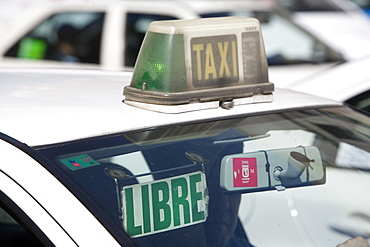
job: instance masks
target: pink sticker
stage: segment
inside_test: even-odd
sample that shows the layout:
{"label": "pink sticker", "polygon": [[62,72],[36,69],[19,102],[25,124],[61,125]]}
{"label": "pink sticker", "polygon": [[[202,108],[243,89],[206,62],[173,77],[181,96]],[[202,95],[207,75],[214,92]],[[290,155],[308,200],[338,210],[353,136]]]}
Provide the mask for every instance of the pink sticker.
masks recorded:
{"label": "pink sticker", "polygon": [[258,185],[257,168],[256,163],[257,165],[256,158],[233,158],[232,162],[233,162],[234,187],[257,187]]}

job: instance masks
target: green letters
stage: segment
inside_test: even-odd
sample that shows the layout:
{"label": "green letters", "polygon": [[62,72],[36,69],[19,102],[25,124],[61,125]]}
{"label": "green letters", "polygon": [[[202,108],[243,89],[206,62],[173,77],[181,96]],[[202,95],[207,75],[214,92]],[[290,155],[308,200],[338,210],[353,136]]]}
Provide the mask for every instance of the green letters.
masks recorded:
{"label": "green letters", "polygon": [[135,226],[134,208],[133,189],[131,188],[126,188],[125,192],[126,200],[126,210],[131,213],[128,213],[127,216],[127,229],[126,229],[129,235],[137,235],[142,233],[142,229],[141,226]]}
{"label": "green letters", "polygon": [[130,185],[123,188],[122,193],[123,218],[124,228],[131,237],[138,237],[143,236],[200,223],[206,220],[207,212],[207,203],[208,197],[205,196],[206,184],[204,174],[199,171],[191,173],[163,179],[141,184]]}
{"label": "green letters", "polygon": [[204,211],[198,211],[198,201],[201,201],[203,198],[203,192],[201,191],[198,192],[197,189],[197,183],[200,182],[201,182],[201,174],[199,173],[190,176],[190,184],[191,198],[192,212],[193,220],[192,218],[193,223],[195,221],[205,220],[205,216]]}
{"label": "green letters", "polygon": [[181,224],[180,204],[182,206],[183,210],[184,224],[186,224],[190,223],[190,216],[189,203],[186,199],[187,195],[188,197],[188,193],[187,180],[184,178],[178,178],[171,181],[172,193],[173,216],[174,218],[174,226],[177,226]]}
{"label": "green letters", "polygon": [[144,185],[141,187],[142,199],[142,207],[143,219],[144,233],[150,232],[151,230],[150,210],[149,201],[149,196],[148,185]]}
{"label": "green letters", "polygon": [[160,182],[156,183],[152,183],[152,198],[153,216],[154,230],[156,231],[164,229],[169,227],[171,223],[171,209],[169,205],[168,206],[169,196],[169,188],[167,182]]}

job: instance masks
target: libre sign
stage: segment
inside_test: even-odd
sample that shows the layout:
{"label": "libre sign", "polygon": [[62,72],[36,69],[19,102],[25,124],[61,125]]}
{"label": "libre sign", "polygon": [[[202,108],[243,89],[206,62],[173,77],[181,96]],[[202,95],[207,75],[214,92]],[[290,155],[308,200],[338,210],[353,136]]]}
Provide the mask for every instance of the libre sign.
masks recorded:
{"label": "libre sign", "polygon": [[139,237],[184,227],[191,225],[200,223],[205,221],[207,217],[207,211],[208,197],[205,192],[206,190],[206,183],[205,176],[201,171],[192,173],[141,184],[137,184],[124,187],[122,191],[123,219],[123,225],[128,234],[133,237]]}

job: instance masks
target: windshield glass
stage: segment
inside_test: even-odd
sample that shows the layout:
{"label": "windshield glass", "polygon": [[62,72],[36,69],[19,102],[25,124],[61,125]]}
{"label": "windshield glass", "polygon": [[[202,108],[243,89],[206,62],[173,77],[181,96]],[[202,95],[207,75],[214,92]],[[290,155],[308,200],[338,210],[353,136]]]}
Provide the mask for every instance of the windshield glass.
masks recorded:
{"label": "windshield glass", "polygon": [[204,13],[200,16],[204,18],[211,17],[236,16],[252,17],[258,19],[261,24],[261,28],[264,39],[267,59],[269,66],[274,65],[300,64],[303,63],[322,63],[343,61],[344,60],[341,54],[333,50],[316,38],[283,16],[275,13],[259,11],[254,11],[241,10],[237,11]]}
{"label": "windshield glass", "polygon": [[[35,148],[52,162],[46,167],[77,195],[80,199],[123,245],[127,231],[138,246],[192,246],[270,246],[276,244],[280,246],[327,246],[343,242],[351,236],[363,232],[361,227],[353,228],[352,220],[370,216],[369,200],[365,200],[370,184],[370,119],[344,106],[324,109],[310,109],[178,125],[117,134],[56,145]],[[251,164],[242,168],[241,179],[247,179],[248,187],[257,186],[256,172],[269,175],[269,184],[278,185],[265,192],[244,193],[237,191],[228,191],[222,186],[224,175],[221,171],[227,164],[227,157],[242,157]],[[308,165],[295,178],[299,188],[288,188],[290,184],[280,180],[277,173],[285,169],[283,165],[276,166],[278,160],[272,153],[291,150],[293,154],[306,155]],[[317,162],[324,166],[326,180],[310,184],[298,178],[308,178],[308,171],[312,175]],[[267,159],[260,164],[253,163],[253,152]],[[313,149],[318,151],[314,158],[309,151]],[[235,167],[234,187],[237,176]]]}
{"label": "windshield glass", "polygon": [[340,7],[335,4],[334,1],[328,0],[276,0],[276,1],[279,5],[288,9],[291,11],[301,11],[305,12],[316,11],[335,11],[339,12],[340,11],[344,12],[343,11]]}

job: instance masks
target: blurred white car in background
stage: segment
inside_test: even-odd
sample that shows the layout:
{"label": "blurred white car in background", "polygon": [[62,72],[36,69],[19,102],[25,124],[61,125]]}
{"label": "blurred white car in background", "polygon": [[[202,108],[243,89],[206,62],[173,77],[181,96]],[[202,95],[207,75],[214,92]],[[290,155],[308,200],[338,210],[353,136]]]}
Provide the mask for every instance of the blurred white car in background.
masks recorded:
{"label": "blurred white car in background", "polygon": [[175,1],[148,1],[127,1],[85,2],[73,3],[63,2],[59,4],[44,5],[22,14],[19,22],[0,39],[0,60],[2,66],[11,65],[33,67],[78,67],[117,70],[133,67],[142,40],[149,23],[154,20],[186,19],[202,17],[223,16],[245,16],[257,18],[261,23],[265,41],[270,73],[270,80],[280,85],[297,80],[307,75],[344,60],[341,54],[325,44],[317,38],[294,23],[286,12],[276,6],[275,2],[259,0],[247,1]]}
{"label": "blurred white car in background", "polygon": [[370,36],[370,20],[366,13],[359,7],[349,0],[275,0],[279,5],[284,7],[291,11],[294,21],[304,27],[328,44],[338,50],[342,52],[346,59],[358,58],[368,54],[370,54],[370,48],[369,44]]}
{"label": "blurred white car in background", "polygon": [[288,85],[288,87],[295,90],[317,95],[323,97],[329,98],[338,101],[345,102],[364,110],[370,112],[370,75],[369,71],[370,65],[370,56],[364,58],[351,61],[340,64],[328,69],[312,75],[304,79],[300,80]]}
{"label": "blurred white car in background", "polygon": [[58,4],[46,3],[39,5],[35,5],[21,14],[20,18],[15,18],[9,26],[10,30],[2,30],[8,34],[0,38],[0,57],[2,65],[18,65],[30,67],[72,67],[95,68],[111,70],[120,70],[124,68],[132,68],[146,30],[150,22],[154,20],[188,19],[199,17],[194,11],[182,4],[173,4],[169,5],[167,1],[129,1],[83,2],[79,1],[71,2],[66,1]]}

